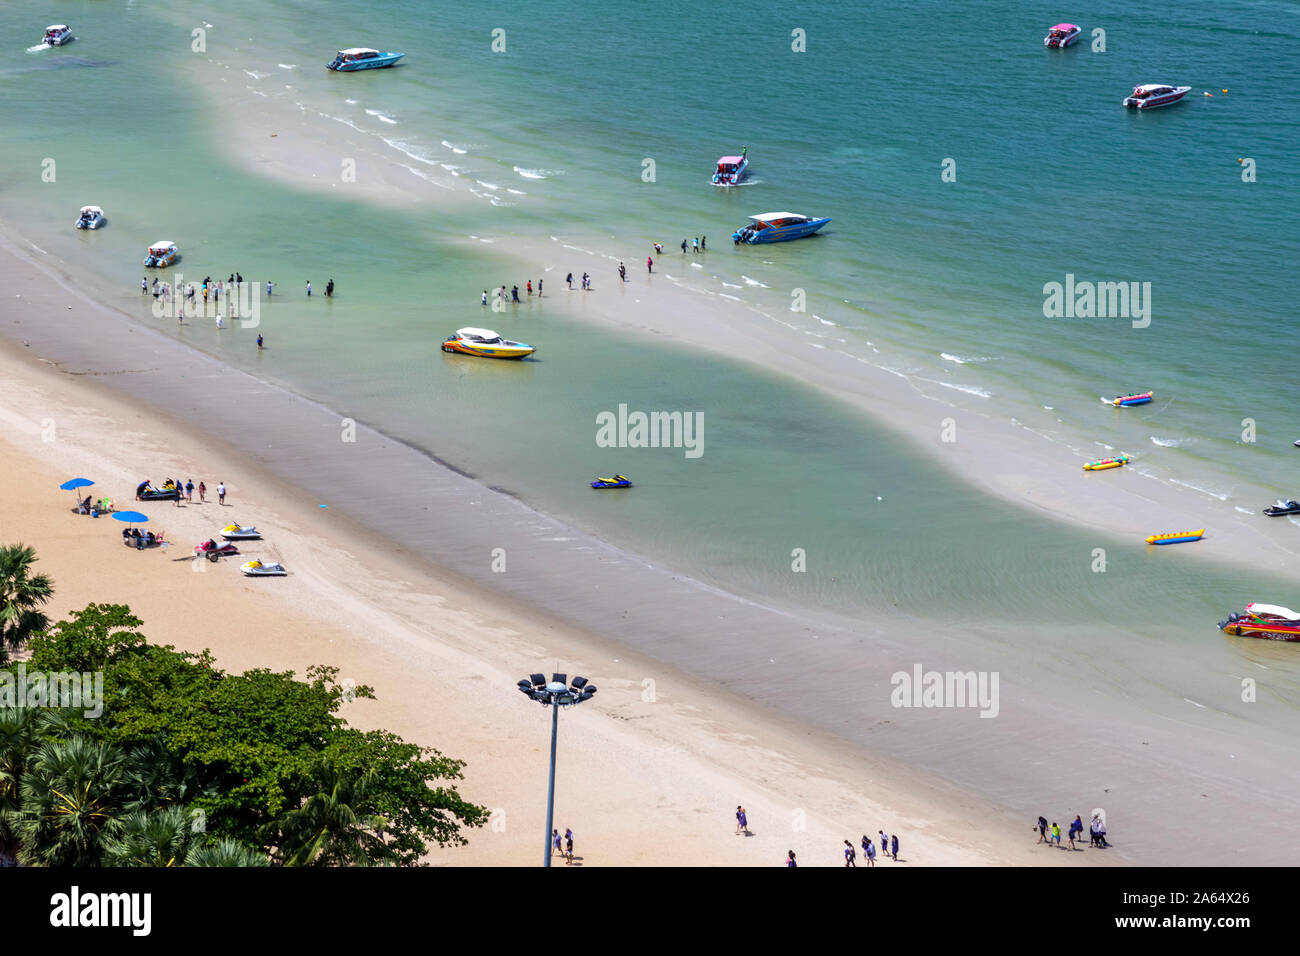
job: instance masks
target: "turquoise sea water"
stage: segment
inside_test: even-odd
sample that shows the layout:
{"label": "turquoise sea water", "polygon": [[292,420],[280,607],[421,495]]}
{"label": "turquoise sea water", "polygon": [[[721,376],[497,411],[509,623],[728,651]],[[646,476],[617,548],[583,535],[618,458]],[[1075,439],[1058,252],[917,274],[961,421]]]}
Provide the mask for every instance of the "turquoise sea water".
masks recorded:
{"label": "turquoise sea water", "polygon": [[[794,344],[815,343],[912,376],[925,390],[982,410],[991,406],[1061,440],[1063,468],[1078,467],[1069,449],[1102,442],[1138,455],[1137,468],[1205,490],[1207,507],[1260,507],[1276,495],[1300,495],[1293,456],[1300,391],[1288,346],[1295,319],[1297,125],[1278,100],[1297,85],[1296,33],[1286,3],[1188,4],[1155,15],[1105,2],[1078,16],[1086,41],[1067,51],[1045,51],[1040,37],[1061,15],[1047,4],[887,3],[794,13],[775,0],[755,0],[736,23],[697,3],[611,4],[579,12],[537,2],[344,6],[322,1],[152,7],[82,2],[0,8],[0,31],[13,49],[0,71],[1,219],[118,305],[155,326],[137,291],[144,245],[162,237],[181,244],[187,280],[232,273],[280,285],[263,314],[269,349],[257,355],[246,334],[198,323],[174,330],[189,343],[384,429],[537,506],[653,559],[739,593],[859,615],[887,607],[956,629],[1003,619],[1013,608],[1049,608],[1050,628],[1098,628],[1093,650],[1118,653],[1135,628],[1113,626],[1118,609],[1144,608],[1141,638],[1173,646],[1196,634],[1207,675],[1235,657],[1212,623],[1249,599],[1296,600],[1279,582],[1263,595],[1255,578],[1112,542],[1112,573],[1090,573],[1093,539],[974,494],[862,417],[786,381],[675,348],[644,345],[564,319],[545,300],[484,320],[479,291],[536,277],[507,257],[511,236],[562,241],[639,262],[654,239],[667,247],[660,268],[706,293],[731,295],[790,326]],[[346,156],[358,145],[410,163],[413,187],[445,182],[467,201],[444,210],[414,199],[405,211],[288,187],[240,168],[223,146],[241,112],[264,110],[326,131]],[[594,415],[625,402],[630,409],[704,411],[706,455],[694,461],[671,449],[619,453],[594,446]],[[1043,317],[1043,284],[1077,279],[1152,283],[1152,323]],[[747,214],[781,207],[835,218],[817,239],[765,248],[734,248],[726,239]],[[437,341],[462,324],[487,324],[538,346],[537,362],[504,366],[442,355]],[[401,68],[340,77],[322,69],[333,50],[353,44],[406,50]],[[1165,80],[1194,87],[1184,103],[1143,115],[1118,105],[1134,83]],[[714,158],[750,146],[751,183],[730,191],[707,185]],[[21,53],[51,21],[71,22],[78,39],[63,49]],[[609,470],[634,474],[636,495],[592,495],[583,482]],[[1150,387],[1159,401],[1117,415],[1096,398]],[[83,202],[105,206],[111,223],[93,236],[68,228]],[[700,233],[711,238],[703,269],[679,262],[675,244]],[[789,573],[794,548],[807,550],[810,574]],[[808,312],[789,312],[793,288],[807,290]],[[1093,27],[1105,28],[1107,53],[1087,46]],[[1257,421],[1258,443],[1240,442],[1245,417]],[[1258,182],[1241,181],[1242,157],[1256,160]],[[206,29],[207,53],[191,52],[193,28]],[[806,30],[807,52],[791,52],[791,30]],[[506,53],[492,53],[492,29],[505,29]],[[44,158],[57,160],[56,182],[40,180]],[[562,272],[545,275],[550,296],[562,294]],[[320,298],[328,277],[340,283],[336,301]],[[956,161],[956,183],[941,180],[943,160]],[[656,182],[642,181],[644,159],[655,160]],[[1298,676],[1280,661],[1291,694]]]}

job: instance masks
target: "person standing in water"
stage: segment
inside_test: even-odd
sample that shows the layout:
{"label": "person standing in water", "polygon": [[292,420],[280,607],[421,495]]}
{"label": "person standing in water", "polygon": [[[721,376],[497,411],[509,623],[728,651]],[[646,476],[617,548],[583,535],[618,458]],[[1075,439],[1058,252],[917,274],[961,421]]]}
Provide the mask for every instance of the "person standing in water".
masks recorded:
{"label": "person standing in water", "polygon": [[268,297],[272,295],[272,291],[274,284],[272,281],[268,280],[266,286],[266,293]]}
{"label": "person standing in water", "polygon": [[537,290],[537,294],[539,298],[542,296],[543,279],[539,278]]}
{"label": "person standing in water", "polygon": [[307,279],[306,284],[306,293],[309,298],[312,294],[311,287],[311,281]]}
{"label": "person standing in water", "polygon": [[333,293],[335,285],[334,281],[331,277],[327,283],[326,290],[325,292],[326,296],[332,298]]}
{"label": "person standing in water", "polygon": [[263,348],[264,340],[262,335],[260,332],[257,338],[257,347],[260,352]]}
{"label": "person standing in water", "polygon": [[147,277],[142,277],[141,282],[142,295],[147,295],[149,290],[148,282],[147,281]]}
{"label": "person standing in water", "polygon": [[487,290],[483,290],[482,295],[481,302],[482,306],[486,307],[488,303],[488,295]]}
{"label": "person standing in water", "polygon": [[700,249],[703,253],[706,249],[707,236],[701,236]]}
{"label": "person standing in water", "polygon": [[573,276],[572,272],[567,273],[566,282],[570,291],[572,287]]}
{"label": "person standing in water", "polygon": [[651,256],[647,256],[647,265],[648,273],[652,273],[653,269],[652,270],[653,264],[653,259]]}

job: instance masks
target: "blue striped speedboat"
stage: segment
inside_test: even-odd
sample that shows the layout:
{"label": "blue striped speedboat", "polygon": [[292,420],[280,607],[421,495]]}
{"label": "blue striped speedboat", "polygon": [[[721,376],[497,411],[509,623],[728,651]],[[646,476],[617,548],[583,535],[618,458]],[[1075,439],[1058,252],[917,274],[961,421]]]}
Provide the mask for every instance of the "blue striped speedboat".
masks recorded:
{"label": "blue striped speedboat", "polygon": [[732,237],[735,243],[770,243],[800,238],[813,234],[829,222],[831,218],[814,218],[788,212],[775,212],[751,216],[748,224],[740,228]]}
{"label": "blue striped speedboat", "polygon": [[338,51],[335,58],[327,64],[327,68],[334,71],[351,71],[387,67],[391,66],[404,56],[402,52],[382,52],[367,48],[351,48]]}

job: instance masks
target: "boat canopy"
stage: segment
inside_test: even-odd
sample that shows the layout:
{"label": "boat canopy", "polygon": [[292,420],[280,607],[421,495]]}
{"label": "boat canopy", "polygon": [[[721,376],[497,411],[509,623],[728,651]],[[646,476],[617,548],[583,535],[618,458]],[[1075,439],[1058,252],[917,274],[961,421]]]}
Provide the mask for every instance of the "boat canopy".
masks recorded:
{"label": "boat canopy", "polygon": [[1245,609],[1248,613],[1255,614],[1272,615],[1291,621],[1300,620],[1300,615],[1288,608],[1281,606],[1259,603],[1252,603],[1247,605]]}
{"label": "boat canopy", "polygon": [[1134,87],[1134,93],[1145,93],[1147,94],[1172,92],[1173,88],[1164,84],[1144,84]]}
{"label": "boat canopy", "polygon": [[70,28],[66,25],[58,24],[47,27],[46,33],[67,31]]}
{"label": "boat canopy", "polygon": [[1079,30],[1077,25],[1069,23],[1060,23],[1051,28],[1054,31],[1060,31],[1064,33]]}
{"label": "boat canopy", "polygon": [[102,214],[102,209],[97,206],[89,205],[81,208],[80,212],[84,215],[87,214]]}
{"label": "boat canopy", "polygon": [[339,51],[338,56],[358,56],[370,54],[377,55],[379,51],[369,48],[350,48]]}
{"label": "boat canopy", "polygon": [[724,156],[719,158],[718,163],[720,165],[738,165],[745,160],[740,156]]}
{"label": "boat canopy", "polygon": [[501,336],[495,331],[481,328],[471,327],[457,329],[457,335],[464,338],[469,337],[480,339],[486,342],[493,342],[501,339]]}
{"label": "boat canopy", "polygon": [[772,222],[778,220],[783,220],[792,219],[802,221],[806,221],[809,217],[785,211],[780,212],[773,212],[755,215],[750,217],[751,220],[763,222]]}

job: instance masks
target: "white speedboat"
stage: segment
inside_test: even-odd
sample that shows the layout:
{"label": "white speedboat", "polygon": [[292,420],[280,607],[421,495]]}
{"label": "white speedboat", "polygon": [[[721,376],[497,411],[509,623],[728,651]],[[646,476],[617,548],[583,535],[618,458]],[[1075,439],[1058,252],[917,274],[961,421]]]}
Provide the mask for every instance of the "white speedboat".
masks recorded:
{"label": "white speedboat", "polygon": [[253,560],[240,566],[241,572],[247,576],[286,576],[287,572],[280,563],[264,563],[259,560]]}
{"label": "white speedboat", "polygon": [[1067,23],[1059,23],[1050,29],[1048,35],[1044,37],[1044,45],[1049,48],[1064,48],[1069,46],[1077,40],[1081,32],[1081,28],[1075,24]]}
{"label": "white speedboat", "polygon": [[1182,99],[1190,90],[1189,86],[1172,86],[1161,84],[1144,84],[1135,87],[1130,95],[1123,100],[1123,105],[1128,108],[1141,109],[1147,109],[1170,105]]}
{"label": "white speedboat", "polygon": [[748,169],[747,152],[747,146],[744,146],[740,156],[723,156],[718,159],[715,171],[712,177],[712,184],[721,186],[733,186],[738,184],[745,175]]}
{"label": "white speedboat", "polygon": [[819,218],[786,212],[773,212],[751,216],[749,223],[737,230],[732,236],[734,243],[770,243],[790,240],[809,236],[816,232],[830,221],[829,217]]}
{"label": "white speedboat", "polygon": [[45,46],[61,46],[72,40],[73,36],[70,29],[67,25],[58,24],[47,27],[42,42]]}
{"label": "white speedboat", "polygon": [[221,530],[220,535],[224,539],[229,541],[236,540],[254,540],[263,538],[261,534],[254,526],[243,527],[237,523],[232,523]]}
{"label": "white speedboat", "polygon": [[79,217],[75,224],[76,228],[81,229],[98,229],[105,221],[103,211],[100,207],[89,205],[81,208]]}
{"label": "white speedboat", "polygon": [[175,243],[170,241],[160,240],[149,247],[148,251],[143,263],[147,267],[165,268],[175,263],[179,256],[179,252]]}
{"label": "white speedboat", "polygon": [[335,58],[326,65],[328,70],[340,72],[348,72],[369,69],[391,67],[405,55],[400,52],[383,52],[368,48],[352,48],[338,51]]}

